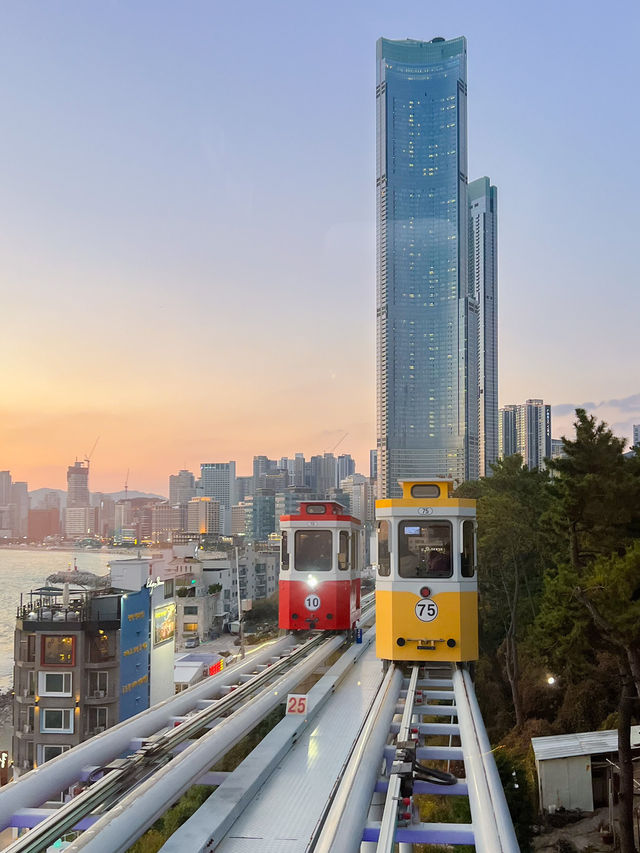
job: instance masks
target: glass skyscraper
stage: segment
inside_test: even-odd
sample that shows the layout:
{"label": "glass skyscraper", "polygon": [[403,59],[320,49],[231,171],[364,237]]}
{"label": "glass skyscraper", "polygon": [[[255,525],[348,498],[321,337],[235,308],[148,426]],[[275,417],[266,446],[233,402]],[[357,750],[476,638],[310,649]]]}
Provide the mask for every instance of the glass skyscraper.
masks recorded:
{"label": "glass skyscraper", "polygon": [[411,476],[452,477],[459,481],[478,477],[478,306],[468,272],[469,211],[467,194],[466,39],[435,39],[429,42],[378,40],[377,51],[377,413],[379,496],[399,496],[398,479]]}

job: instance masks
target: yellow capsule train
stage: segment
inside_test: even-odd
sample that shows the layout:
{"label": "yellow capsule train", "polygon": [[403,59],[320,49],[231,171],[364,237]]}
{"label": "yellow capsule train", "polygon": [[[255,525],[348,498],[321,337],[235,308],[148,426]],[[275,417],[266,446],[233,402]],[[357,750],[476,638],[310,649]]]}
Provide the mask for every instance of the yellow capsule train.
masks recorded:
{"label": "yellow capsule train", "polygon": [[478,656],[478,636],[476,552],[476,513],[474,500],[452,497],[453,481],[428,478],[401,482],[403,498],[382,499],[376,502],[378,541],[378,563],[376,579],[376,648],[378,658],[397,661],[454,662],[475,660]]}

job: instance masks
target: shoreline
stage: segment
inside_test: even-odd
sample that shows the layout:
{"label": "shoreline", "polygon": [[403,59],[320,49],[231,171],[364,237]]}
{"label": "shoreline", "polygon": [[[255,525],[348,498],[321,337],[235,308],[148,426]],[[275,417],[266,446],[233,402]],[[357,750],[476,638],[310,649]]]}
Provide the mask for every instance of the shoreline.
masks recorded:
{"label": "shoreline", "polygon": [[[143,559],[143,550],[151,556],[152,547],[146,546],[136,546],[129,548],[115,548],[107,546],[100,548],[79,548],[72,546],[45,546],[29,544],[0,544],[0,552],[4,550],[27,552],[49,553],[53,552],[58,553],[66,553],[78,555],[91,553],[116,555],[120,554],[126,556],[137,556],[139,550]],[[159,550],[168,550],[156,547],[156,552]]]}

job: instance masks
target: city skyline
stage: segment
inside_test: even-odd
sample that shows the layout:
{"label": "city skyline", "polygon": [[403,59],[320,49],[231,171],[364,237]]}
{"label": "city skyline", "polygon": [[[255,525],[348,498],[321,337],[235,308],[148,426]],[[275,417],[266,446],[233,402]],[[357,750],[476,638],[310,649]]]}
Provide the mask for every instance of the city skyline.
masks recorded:
{"label": "city skyline", "polygon": [[[635,4],[613,2],[606,18],[576,4],[541,3],[534,13],[496,2],[488,12],[463,2],[456,10],[412,5],[392,11],[383,3],[325,4],[322,13],[288,3],[246,4],[241,11],[195,1],[186,10],[165,2],[90,8],[70,0],[64,7],[4,4],[0,12],[5,126],[0,145],[7,168],[0,203],[0,266],[5,324],[1,347],[0,466],[33,487],[64,488],[66,468],[101,436],[92,464],[92,490],[119,491],[130,469],[129,488],[166,493],[166,474],[211,459],[234,459],[243,475],[257,452],[276,458],[301,450],[308,456],[328,452],[339,440],[366,473],[368,451],[375,446],[374,299],[374,56],[376,38],[467,37],[469,63],[469,176],[489,175],[500,194],[500,406],[536,397],[552,403],[554,437],[569,433],[575,406],[583,405],[628,439],[640,416],[640,390],[631,370],[640,297],[634,288],[632,203],[639,176],[629,173],[619,152],[634,146],[639,118],[625,107],[634,97],[630,52],[609,51],[605,65],[593,64],[593,44],[611,43],[639,23]],[[607,133],[608,116],[625,115],[615,134]]]}

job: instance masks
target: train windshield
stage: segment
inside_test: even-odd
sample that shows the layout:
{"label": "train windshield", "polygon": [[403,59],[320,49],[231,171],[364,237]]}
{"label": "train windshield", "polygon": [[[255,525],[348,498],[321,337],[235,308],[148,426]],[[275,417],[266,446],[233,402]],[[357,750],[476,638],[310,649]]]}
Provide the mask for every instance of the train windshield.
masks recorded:
{"label": "train windshield", "polygon": [[331,571],[332,567],[332,532],[328,530],[298,530],[295,534],[295,567],[296,571],[314,572]]}
{"label": "train windshield", "polygon": [[446,578],[452,576],[451,546],[452,532],[451,522],[436,521],[410,520],[400,522],[398,530],[399,546],[399,576],[405,578]]}

